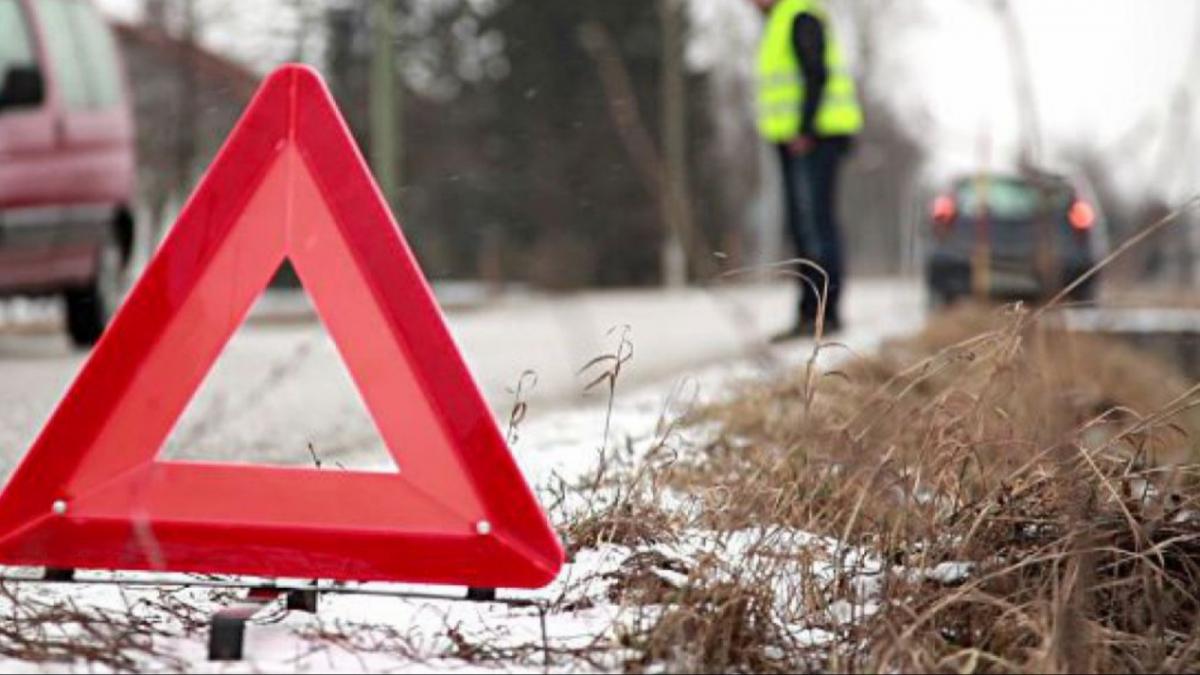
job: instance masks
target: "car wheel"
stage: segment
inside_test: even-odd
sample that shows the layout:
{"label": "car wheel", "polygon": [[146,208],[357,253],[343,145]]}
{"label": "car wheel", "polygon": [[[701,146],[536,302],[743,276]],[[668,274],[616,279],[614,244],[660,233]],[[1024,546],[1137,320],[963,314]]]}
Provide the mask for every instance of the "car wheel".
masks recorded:
{"label": "car wheel", "polygon": [[99,249],[97,262],[96,275],[88,285],[66,290],[65,295],[67,331],[73,344],[81,348],[90,347],[98,341],[121,300],[124,290],[125,255],[115,237],[109,237]]}
{"label": "car wheel", "polygon": [[931,312],[935,312],[947,309],[958,301],[958,296],[951,291],[936,287],[928,287],[927,302],[927,309]]}
{"label": "car wheel", "polygon": [[[1082,283],[1069,293],[1069,300],[1074,303],[1087,304],[1093,304],[1096,300],[1096,277],[1093,276]],[[1082,273],[1071,277],[1072,281],[1083,274]]]}

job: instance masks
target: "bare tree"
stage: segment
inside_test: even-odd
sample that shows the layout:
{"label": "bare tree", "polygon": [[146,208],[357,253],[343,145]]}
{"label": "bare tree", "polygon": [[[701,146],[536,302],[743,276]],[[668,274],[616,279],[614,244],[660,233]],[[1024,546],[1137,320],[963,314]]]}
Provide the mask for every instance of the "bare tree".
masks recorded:
{"label": "bare tree", "polygon": [[178,57],[175,62],[173,103],[175,107],[170,126],[170,138],[167,148],[170,157],[169,174],[162,189],[158,191],[156,202],[149,205],[150,219],[150,242],[157,243],[162,237],[170,204],[183,198],[191,188],[198,160],[199,106],[196,55],[196,50],[201,30],[201,22],[196,10],[195,0],[179,0],[173,3],[166,0],[144,0],[143,12],[148,24],[165,35],[174,35],[179,44]]}
{"label": "bare tree", "polygon": [[660,0],[658,4],[662,34],[662,49],[660,82],[662,153],[662,192],[660,196],[665,223],[661,266],[663,282],[668,286],[678,287],[687,283],[687,253],[692,243],[692,221],[688,184],[686,75],[684,63],[684,45],[685,31],[683,5],[679,0]]}
{"label": "bare tree", "polygon": [[927,113],[923,108],[902,109],[896,92],[904,90],[898,84],[913,76],[906,61],[897,54],[913,31],[929,18],[929,9],[922,3],[897,0],[874,0],[867,2],[848,0],[831,7],[842,12],[834,18],[848,18],[848,36],[854,39],[853,65],[866,124],[859,137],[853,159],[846,167],[843,184],[842,213],[851,261],[857,269],[891,273],[907,271],[906,264],[915,253],[918,242],[920,184],[919,177],[927,156],[930,132],[922,120]]}
{"label": "bare tree", "polygon": [[[684,116],[683,110],[664,111],[663,129],[680,137],[663,140],[660,151],[643,120],[628,72],[608,31],[598,23],[588,23],[580,28],[580,41],[595,61],[618,135],[639,172],[646,189],[657,202],[663,228],[663,247],[660,261],[662,282],[669,286],[683,286],[686,282],[687,267],[691,266],[699,273],[711,272],[701,252],[707,249],[706,239],[693,226],[687,188],[685,122],[672,116]],[[663,81],[663,91],[680,92],[683,84]]]}
{"label": "bare tree", "polygon": [[387,200],[394,210],[397,206],[397,199],[400,180],[401,134],[399,89],[396,85],[396,67],[394,41],[395,14],[393,0],[373,0],[371,16],[372,45],[371,58],[371,83],[369,92],[371,139],[371,161],[375,176]]}
{"label": "bare tree", "polygon": [[[1191,42],[1191,53],[1182,77],[1176,87],[1160,141],[1158,159],[1153,175],[1154,185],[1161,186],[1165,208],[1174,197],[1187,198],[1196,191],[1196,139],[1194,135],[1196,84],[1200,77],[1200,9],[1195,14]],[[1177,229],[1178,246],[1174,247],[1178,254],[1173,262],[1178,282],[1184,285],[1200,284],[1200,229],[1194,219],[1189,219],[1189,227]]]}

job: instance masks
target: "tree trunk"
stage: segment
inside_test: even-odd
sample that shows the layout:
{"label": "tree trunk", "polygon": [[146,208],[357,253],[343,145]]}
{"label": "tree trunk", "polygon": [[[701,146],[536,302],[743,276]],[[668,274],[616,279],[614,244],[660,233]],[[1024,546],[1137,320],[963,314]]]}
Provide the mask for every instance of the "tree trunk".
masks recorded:
{"label": "tree trunk", "polygon": [[391,208],[396,211],[400,175],[401,135],[399,91],[396,82],[394,38],[395,18],[392,0],[375,0],[371,18],[372,41],[371,60],[371,80],[369,94],[370,120],[370,155],[373,172],[380,187]]}
{"label": "tree trunk", "polygon": [[681,3],[676,0],[659,0],[662,35],[661,116],[663,188],[660,196],[665,223],[661,266],[663,283],[670,287],[686,286],[688,274],[688,251],[692,245],[691,228],[690,197],[688,193],[687,154],[686,77],[683,60],[684,26]]}

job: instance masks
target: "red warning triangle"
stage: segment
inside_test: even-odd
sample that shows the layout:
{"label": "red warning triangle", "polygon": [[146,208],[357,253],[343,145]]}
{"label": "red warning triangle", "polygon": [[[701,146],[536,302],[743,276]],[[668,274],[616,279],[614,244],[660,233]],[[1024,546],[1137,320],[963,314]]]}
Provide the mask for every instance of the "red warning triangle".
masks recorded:
{"label": "red warning triangle", "polygon": [[[564,559],[561,546],[509,453],[507,445],[444,324],[432,294],[319,75],[307,67],[279,68],[261,87],[145,273],[0,497],[0,563],[61,568],[144,570],[347,580],[383,580],[493,587],[538,587],[554,579]],[[163,461],[155,458],[186,405],[272,275],[286,258],[291,261],[331,335],[400,471],[396,474]]]}

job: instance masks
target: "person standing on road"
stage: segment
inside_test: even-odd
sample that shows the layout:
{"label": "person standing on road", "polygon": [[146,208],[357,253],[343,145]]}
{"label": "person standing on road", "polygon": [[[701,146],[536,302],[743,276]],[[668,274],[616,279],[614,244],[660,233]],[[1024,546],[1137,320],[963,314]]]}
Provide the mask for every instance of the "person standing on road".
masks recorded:
{"label": "person standing on road", "polygon": [[[843,284],[844,257],[836,204],[839,169],[864,121],[853,80],[845,67],[843,56],[821,0],[752,0],[768,17],[758,56],[758,127],[761,135],[776,147],[782,166],[787,226],[798,256],[819,265],[829,277],[823,328],[828,333],[841,327],[840,301]],[[800,280],[798,316],[792,328],[774,339],[781,340],[814,334],[819,314],[819,296],[808,283],[821,290],[824,279],[819,272],[801,267],[800,272],[810,281]]]}

